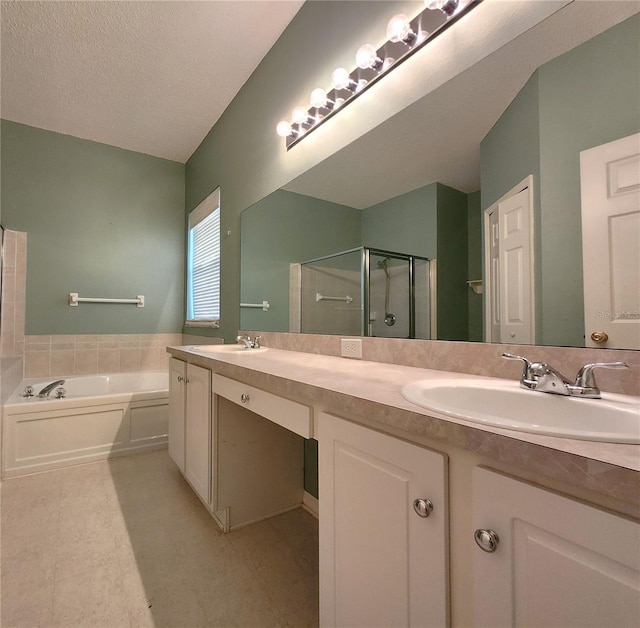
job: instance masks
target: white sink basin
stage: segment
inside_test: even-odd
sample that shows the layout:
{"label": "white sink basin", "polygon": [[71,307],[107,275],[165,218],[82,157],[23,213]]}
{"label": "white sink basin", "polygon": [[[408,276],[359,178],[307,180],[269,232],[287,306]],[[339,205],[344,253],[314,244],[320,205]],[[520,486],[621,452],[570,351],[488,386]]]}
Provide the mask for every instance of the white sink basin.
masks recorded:
{"label": "white sink basin", "polygon": [[407,400],[421,407],[449,416],[473,422],[526,432],[593,441],[640,444],[640,397],[602,393],[602,399],[581,399],[521,389],[518,382],[507,380],[437,379],[412,382],[403,387],[402,394]]}
{"label": "white sink basin", "polygon": [[263,347],[250,349],[240,344],[214,344],[212,345],[197,345],[190,347],[191,350],[209,353],[216,353],[240,355],[256,354],[267,351],[268,347]]}

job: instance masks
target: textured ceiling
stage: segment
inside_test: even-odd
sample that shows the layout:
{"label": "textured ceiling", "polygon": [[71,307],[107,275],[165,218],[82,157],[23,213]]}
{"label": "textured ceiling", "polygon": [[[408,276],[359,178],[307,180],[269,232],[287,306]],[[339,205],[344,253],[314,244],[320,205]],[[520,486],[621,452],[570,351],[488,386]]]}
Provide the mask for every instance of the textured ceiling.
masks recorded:
{"label": "textured ceiling", "polygon": [[303,0],[269,1],[234,0],[157,2],[151,1],[12,1],[2,0],[1,116],[6,119],[181,162],[188,159],[301,7]]}

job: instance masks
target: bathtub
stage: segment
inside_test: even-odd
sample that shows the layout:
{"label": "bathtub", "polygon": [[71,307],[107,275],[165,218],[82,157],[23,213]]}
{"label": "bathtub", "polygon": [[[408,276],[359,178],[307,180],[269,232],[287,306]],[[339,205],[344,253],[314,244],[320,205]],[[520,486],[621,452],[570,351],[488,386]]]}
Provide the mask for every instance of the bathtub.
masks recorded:
{"label": "bathtub", "polygon": [[[121,373],[84,376],[25,379],[4,405],[2,419],[2,478],[8,478],[98,460],[120,455],[167,446],[168,420],[168,372],[143,372],[139,373]],[[57,399],[53,390],[49,398],[40,399],[36,395],[43,387],[58,379],[64,379],[65,398]],[[36,396],[29,398],[21,396],[26,386],[32,386]]]}

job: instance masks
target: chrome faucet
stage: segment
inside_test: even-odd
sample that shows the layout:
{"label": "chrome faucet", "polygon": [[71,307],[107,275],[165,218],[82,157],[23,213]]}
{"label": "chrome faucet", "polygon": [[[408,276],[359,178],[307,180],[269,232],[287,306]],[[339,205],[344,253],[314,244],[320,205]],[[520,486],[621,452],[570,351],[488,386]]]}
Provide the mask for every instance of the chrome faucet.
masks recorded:
{"label": "chrome faucet", "polygon": [[260,348],[260,344],[261,336],[257,336],[252,340],[249,335],[243,336],[239,335],[236,339],[238,343],[244,343],[245,348],[250,349],[256,349]]}
{"label": "chrome faucet", "polygon": [[579,371],[574,383],[559,372],[547,364],[539,362],[532,362],[521,356],[503,353],[503,358],[523,361],[523,370],[520,382],[522,388],[540,392],[586,398],[601,398],[601,393],[596,384],[594,372],[594,368],[609,368],[616,369],[629,368],[624,362],[602,363],[594,363],[583,366]]}
{"label": "chrome faucet", "polygon": [[58,386],[62,386],[65,382],[65,380],[59,380],[45,386],[38,394],[38,397],[42,398],[49,397],[51,391]]}

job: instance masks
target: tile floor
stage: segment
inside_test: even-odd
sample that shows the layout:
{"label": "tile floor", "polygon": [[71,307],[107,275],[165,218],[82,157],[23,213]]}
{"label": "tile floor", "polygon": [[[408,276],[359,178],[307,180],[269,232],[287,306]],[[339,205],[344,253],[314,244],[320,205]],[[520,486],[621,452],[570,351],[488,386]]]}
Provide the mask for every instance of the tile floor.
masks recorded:
{"label": "tile floor", "polygon": [[1,485],[1,558],[0,621],[3,628],[16,627],[54,626],[83,628],[156,626],[179,627],[318,626],[318,558],[317,521],[302,509],[223,535],[186,483],[164,450],[4,481]]}

